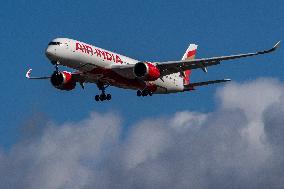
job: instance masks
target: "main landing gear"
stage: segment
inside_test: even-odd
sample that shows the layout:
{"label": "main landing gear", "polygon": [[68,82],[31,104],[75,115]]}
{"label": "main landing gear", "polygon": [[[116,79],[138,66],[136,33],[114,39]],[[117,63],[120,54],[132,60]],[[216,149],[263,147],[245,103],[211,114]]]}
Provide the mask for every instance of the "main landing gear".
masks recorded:
{"label": "main landing gear", "polygon": [[100,90],[103,92],[99,95],[96,95],[95,98],[96,101],[100,101],[109,100],[107,101],[111,100],[111,94],[107,94],[106,95],[105,90],[108,86],[104,86],[103,84],[98,84],[99,91]]}
{"label": "main landing gear", "polygon": [[147,95],[152,96],[152,92],[146,89],[142,90],[143,91],[139,90],[137,91],[137,95],[138,97],[143,96],[144,97],[145,96],[149,96]]}
{"label": "main landing gear", "polygon": [[103,93],[99,95],[97,95],[95,96],[95,100],[98,101],[111,100],[111,94],[107,94]]}

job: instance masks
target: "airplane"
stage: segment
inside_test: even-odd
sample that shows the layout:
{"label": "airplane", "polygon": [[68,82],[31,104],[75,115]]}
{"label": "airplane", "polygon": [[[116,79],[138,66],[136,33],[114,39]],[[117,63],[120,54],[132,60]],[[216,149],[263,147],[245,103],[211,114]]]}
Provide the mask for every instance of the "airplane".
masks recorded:
{"label": "airplane", "polygon": [[[191,82],[190,78],[192,69],[201,69],[207,73],[208,67],[220,64],[223,61],[253,56],[270,53],[276,50],[280,45],[280,41],[275,44],[273,48],[253,53],[239,54],[234,55],[195,59],[198,45],[194,44],[190,44],[183,56],[181,60],[161,62],[155,62],[141,61],[119,54],[79,41],[67,38],[56,38],[49,43],[45,53],[50,62],[55,66],[55,70],[51,76],[37,77],[32,77],[31,74],[32,69],[29,69],[26,74],[26,78],[31,79],[49,79],[52,85],[56,88],[62,90],[69,91],[74,89],[77,83],[84,89],[85,83],[95,83],[102,93],[95,96],[95,101],[100,101],[111,100],[111,94],[106,94],[106,88],[110,86],[120,87],[118,88],[137,90],[137,96],[151,96],[154,94],[165,94],[190,91],[195,90],[196,87],[231,81],[231,79],[223,79],[198,82]],[[59,65],[68,67],[77,70],[73,72],[63,71],[59,71]]]}

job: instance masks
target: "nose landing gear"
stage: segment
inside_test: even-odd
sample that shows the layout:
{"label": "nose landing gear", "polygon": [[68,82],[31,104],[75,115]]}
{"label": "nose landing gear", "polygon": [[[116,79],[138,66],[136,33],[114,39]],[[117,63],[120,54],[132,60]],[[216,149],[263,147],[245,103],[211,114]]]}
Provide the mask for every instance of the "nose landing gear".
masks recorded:
{"label": "nose landing gear", "polygon": [[58,74],[59,70],[58,66],[60,65],[59,61],[51,61],[51,62],[55,67],[55,72],[57,72]]}

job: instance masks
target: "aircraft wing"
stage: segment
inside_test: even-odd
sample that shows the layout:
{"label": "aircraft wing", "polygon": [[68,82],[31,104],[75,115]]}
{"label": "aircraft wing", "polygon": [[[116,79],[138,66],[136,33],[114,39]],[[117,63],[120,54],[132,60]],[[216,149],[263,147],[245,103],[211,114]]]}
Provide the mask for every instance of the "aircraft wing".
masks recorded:
{"label": "aircraft wing", "polygon": [[31,76],[32,69],[29,69],[26,74],[26,78],[29,79],[49,79],[52,77],[48,76],[34,77]]}
{"label": "aircraft wing", "polygon": [[276,43],[274,47],[268,50],[261,51],[253,53],[240,54],[227,56],[214,57],[210,58],[205,58],[190,60],[177,61],[159,62],[155,62],[156,66],[160,69],[161,75],[162,76],[168,75],[174,73],[181,72],[187,70],[196,69],[200,68],[207,72],[207,67],[215,65],[220,64],[221,61],[229,60],[247,57],[270,53],[276,50],[280,45],[280,41]]}
{"label": "aircraft wing", "polygon": [[124,77],[130,79],[135,79],[136,77],[133,72],[134,66],[134,64],[130,64],[132,65],[112,65],[111,69],[115,72]]}
{"label": "aircraft wing", "polygon": [[[79,72],[75,72],[71,73],[73,78],[76,82],[84,82],[85,80],[84,74],[78,71]],[[51,77],[52,76],[47,76],[33,77],[31,76],[32,72],[32,69],[29,69],[26,74],[26,78],[29,79],[37,79],[35,80],[40,79],[38,80],[43,79],[50,79]]]}

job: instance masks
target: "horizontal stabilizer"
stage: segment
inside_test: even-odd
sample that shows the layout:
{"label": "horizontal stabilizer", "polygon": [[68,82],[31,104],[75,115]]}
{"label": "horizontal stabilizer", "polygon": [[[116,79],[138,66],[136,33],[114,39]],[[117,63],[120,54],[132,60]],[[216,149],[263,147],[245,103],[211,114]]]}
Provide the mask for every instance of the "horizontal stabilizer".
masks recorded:
{"label": "horizontal stabilizer", "polygon": [[184,85],[184,91],[193,90],[194,90],[195,87],[207,85],[213,84],[227,82],[232,80],[230,79],[223,79],[219,80],[213,80],[201,82],[193,83],[187,84],[189,85]]}

